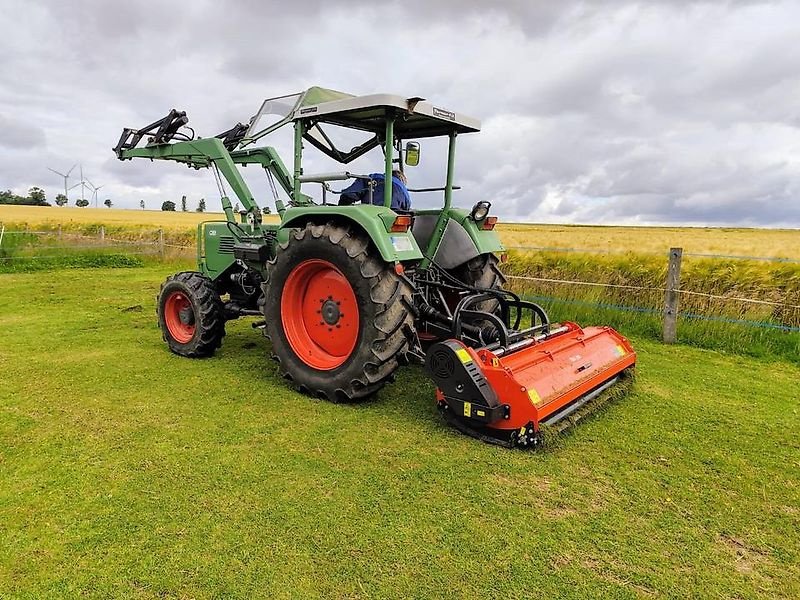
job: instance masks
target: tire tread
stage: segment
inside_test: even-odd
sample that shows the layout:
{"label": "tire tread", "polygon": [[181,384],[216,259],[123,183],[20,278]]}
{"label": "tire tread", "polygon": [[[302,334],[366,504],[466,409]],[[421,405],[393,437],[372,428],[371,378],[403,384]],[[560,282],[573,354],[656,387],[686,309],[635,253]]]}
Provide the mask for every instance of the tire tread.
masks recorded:
{"label": "tire tread", "polygon": [[[170,276],[162,283],[156,303],[156,312],[163,339],[174,353],[191,358],[202,358],[212,356],[220,346],[225,335],[225,321],[222,301],[211,280],[200,272],[192,271],[183,271]],[[195,317],[199,327],[199,335],[194,338],[187,344],[179,344],[169,335],[160,315],[161,298],[166,287],[175,281],[185,287],[195,300],[200,314]]]}
{"label": "tire tread", "polygon": [[[351,259],[356,262],[361,277],[370,283],[370,301],[376,306],[373,330],[362,343],[368,344],[368,352],[362,357],[363,365],[356,376],[339,384],[328,386],[317,386],[311,390],[306,383],[298,382],[289,372],[285,361],[280,355],[275,355],[281,374],[293,383],[295,388],[335,402],[359,400],[375,393],[391,380],[396,369],[407,360],[405,355],[413,339],[413,315],[410,309],[412,292],[411,287],[386,264],[373,248],[369,239],[362,233],[340,223],[328,222],[321,224],[310,222],[290,235],[289,241],[281,244],[278,254],[287,250],[290,245],[302,242],[308,236],[325,239],[333,245],[341,247]],[[276,255],[268,264],[265,291],[270,282],[271,273],[280,257]],[[276,316],[264,314],[268,322]],[[364,348],[356,348],[353,352],[360,353]],[[270,338],[269,332],[265,328],[265,335]]]}

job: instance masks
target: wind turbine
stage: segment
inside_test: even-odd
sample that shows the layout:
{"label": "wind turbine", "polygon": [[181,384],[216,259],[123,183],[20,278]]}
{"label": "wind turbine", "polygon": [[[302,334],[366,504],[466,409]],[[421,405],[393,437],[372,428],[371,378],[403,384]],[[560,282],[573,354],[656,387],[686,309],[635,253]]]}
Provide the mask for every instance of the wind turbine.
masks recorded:
{"label": "wind turbine", "polygon": [[98,191],[103,187],[105,187],[103,185],[99,186],[95,186],[87,177],[86,181],[93,192],[94,205],[96,209],[98,206]]}
{"label": "wind turbine", "polygon": [[78,164],[74,164],[67,172],[66,174],[60,172],[48,167],[48,170],[64,178],[64,194],[68,201],[68,186],[68,179],[71,173]]}
{"label": "wind turbine", "polygon": [[87,180],[84,179],[83,174],[82,167],[82,163],[80,166],[80,182],[69,188],[70,189],[80,186],[81,188],[81,195],[82,205],[85,198],[85,189]]}

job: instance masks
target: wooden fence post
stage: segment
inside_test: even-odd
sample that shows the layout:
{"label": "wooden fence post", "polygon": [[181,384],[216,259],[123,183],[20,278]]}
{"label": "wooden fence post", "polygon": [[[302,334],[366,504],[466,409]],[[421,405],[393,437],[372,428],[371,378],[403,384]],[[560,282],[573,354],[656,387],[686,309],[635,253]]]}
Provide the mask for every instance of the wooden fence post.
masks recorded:
{"label": "wooden fence post", "polygon": [[62,235],[62,225],[60,222],[58,225],[57,232],[58,240],[61,241],[63,236]]}
{"label": "wooden fence post", "polygon": [[99,231],[99,238],[101,242],[104,242],[105,238],[105,227],[101,225]]}
{"label": "wooden fence post", "polygon": [[682,248],[671,248],[669,254],[669,262],[666,283],[664,315],[663,326],[663,339],[664,343],[671,344],[677,342],[677,321],[679,301],[680,277],[682,254]]}
{"label": "wooden fence post", "polygon": [[159,254],[162,260],[165,258],[165,247],[164,234],[163,229],[158,229],[158,242]]}

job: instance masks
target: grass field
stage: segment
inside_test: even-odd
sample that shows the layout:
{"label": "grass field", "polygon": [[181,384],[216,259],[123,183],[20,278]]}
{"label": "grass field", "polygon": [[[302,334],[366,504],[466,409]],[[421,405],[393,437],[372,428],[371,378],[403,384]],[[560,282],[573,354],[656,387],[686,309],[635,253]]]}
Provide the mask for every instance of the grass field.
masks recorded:
{"label": "grass field", "polygon": [[[594,251],[630,252],[637,253],[650,252],[666,254],[671,246],[682,246],[686,252],[800,259],[800,230],[777,230],[721,228],[639,227],[502,224],[498,228],[504,243],[509,246],[525,246],[584,249]],[[0,223],[56,226],[59,222],[72,228],[102,223],[113,228],[164,228],[168,235],[183,232],[191,239],[196,224],[203,220],[225,218],[221,213],[192,213],[109,209],[6,206],[0,204]]]}
{"label": "grass field", "polygon": [[239,597],[310,598],[647,597],[800,598],[800,455],[797,363],[721,355],[684,346],[668,347],[633,337],[641,358],[635,392],[585,423],[551,452],[530,454],[486,446],[443,427],[432,404],[433,388],[418,367],[404,368],[396,382],[366,404],[351,406],[323,403],[290,391],[278,377],[265,340],[245,322],[231,324],[221,353],[203,362],[182,359],[166,352],[154,323],[153,298],[161,279],[182,265],[162,264],[143,268],[74,270],[0,276],[0,597],[204,598]]}

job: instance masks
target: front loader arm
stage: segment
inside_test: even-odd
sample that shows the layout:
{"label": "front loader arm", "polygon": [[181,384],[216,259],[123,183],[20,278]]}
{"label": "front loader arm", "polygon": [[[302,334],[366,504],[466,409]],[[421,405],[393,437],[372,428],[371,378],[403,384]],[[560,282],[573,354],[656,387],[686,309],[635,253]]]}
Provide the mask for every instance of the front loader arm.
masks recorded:
{"label": "front loader arm", "polygon": [[[257,164],[261,166],[272,175],[287,195],[291,199],[294,206],[306,206],[312,203],[310,197],[301,193],[295,197],[294,188],[294,179],[287,169],[276,150],[272,147],[267,146],[248,149],[242,149],[231,153],[231,157],[234,163],[243,165],[252,164]],[[275,198],[277,213],[283,216],[285,209],[282,200]]]}
{"label": "front loader arm", "polygon": [[[311,203],[309,197],[302,194],[295,198],[293,179],[273,147],[269,147],[235,150],[247,128],[240,124],[214,137],[194,139],[194,131],[189,128],[185,112],[172,109],[165,117],[140,129],[125,128],[118,143],[113,150],[120,160],[144,158],[175,161],[197,169],[214,166],[228,183],[239,201],[256,223],[261,223],[261,211],[246,183],[235,165],[259,164],[277,180],[279,184],[296,205],[306,205]],[[228,198],[224,193],[221,201],[228,221],[235,222],[236,218]],[[286,211],[283,203],[276,197],[276,209],[281,216]],[[137,146],[146,137],[146,145],[142,147]],[[188,135],[183,128],[192,133]]]}
{"label": "front loader arm", "polygon": [[[122,160],[136,158],[144,158],[174,161],[184,163],[195,168],[215,166],[226,180],[246,211],[251,214],[258,223],[261,219],[261,211],[246,183],[239,172],[230,154],[220,139],[216,138],[205,138],[196,140],[145,146],[141,148],[121,149],[118,156]],[[222,202],[227,219],[232,222],[236,221],[229,199],[223,195]]]}

